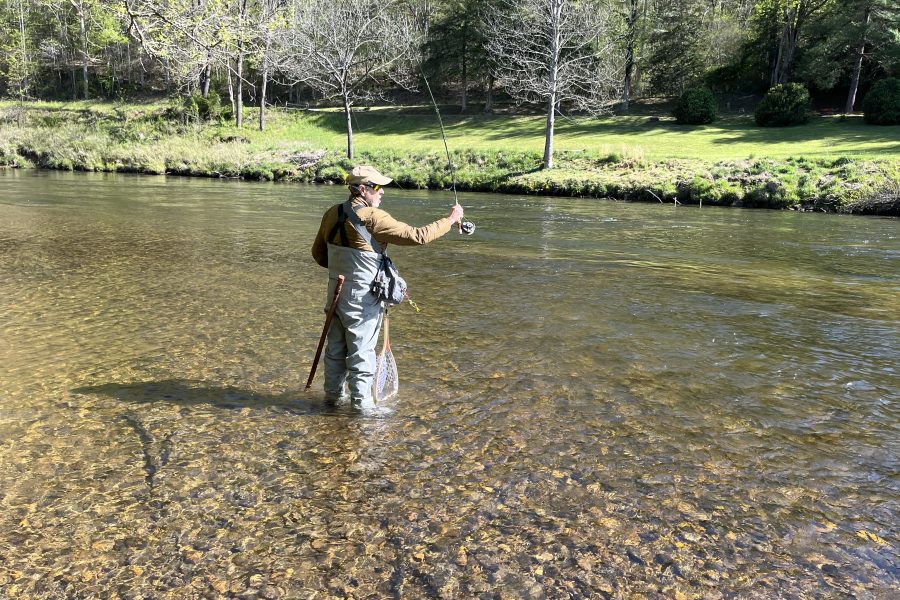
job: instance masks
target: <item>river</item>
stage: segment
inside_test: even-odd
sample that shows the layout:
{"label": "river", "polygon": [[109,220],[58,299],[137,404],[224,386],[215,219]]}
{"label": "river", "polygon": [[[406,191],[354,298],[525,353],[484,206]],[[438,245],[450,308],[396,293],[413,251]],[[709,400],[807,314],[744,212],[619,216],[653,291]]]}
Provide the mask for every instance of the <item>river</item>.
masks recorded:
{"label": "river", "polygon": [[[582,597],[891,597],[900,580],[900,221],[893,219],[636,204],[562,198],[464,194],[459,198],[478,228],[472,237],[452,233],[427,247],[390,249],[420,311],[406,305],[392,309],[390,332],[401,380],[399,396],[375,407],[325,406],[319,376],[312,392],[302,391],[322,325],[326,277],[308,253],[323,210],[346,196],[343,187],[116,175],[5,170],[0,182],[0,597],[444,597],[559,598]],[[383,206],[400,219],[420,225],[448,213],[449,193],[388,189]]]}

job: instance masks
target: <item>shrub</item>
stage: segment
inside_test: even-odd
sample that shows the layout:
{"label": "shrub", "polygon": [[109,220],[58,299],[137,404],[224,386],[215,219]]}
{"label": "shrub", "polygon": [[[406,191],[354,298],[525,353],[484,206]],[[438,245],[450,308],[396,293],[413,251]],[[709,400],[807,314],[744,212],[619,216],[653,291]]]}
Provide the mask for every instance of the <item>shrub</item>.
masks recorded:
{"label": "shrub", "polygon": [[726,206],[738,203],[743,195],[739,184],[730,182],[725,179],[714,179],[709,175],[697,175],[688,181],[681,181],[678,185],[678,200],[685,204],[692,203]]}
{"label": "shrub", "polygon": [[197,112],[200,118],[205,121],[219,121],[222,116],[222,101],[218,94],[214,90],[210,90],[206,98],[199,94],[194,94],[194,101],[197,105]]}
{"label": "shrub", "polygon": [[186,124],[193,123],[197,123],[200,121],[199,112],[199,107],[196,100],[203,98],[199,94],[195,93],[183,99],[180,115],[182,122]]}
{"label": "shrub", "polygon": [[47,114],[40,114],[34,117],[33,120],[34,125],[38,127],[52,128],[56,128],[62,125],[63,121],[62,116],[56,113],[51,113]]}
{"label": "shrub", "polygon": [[711,88],[719,92],[733,92],[742,89],[744,87],[744,74],[745,70],[740,64],[735,63],[716,67],[706,72],[704,76],[705,83]]}
{"label": "shrub", "polygon": [[337,183],[343,183],[346,179],[348,172],[339,165],[327,165],[317,171],[317,178],[321,181],[327,181]]}
{"label": "shrub", "polygon": [[400,186],[408,188],[427,188],[430,179],[427,173],[422,169],[418,169],[411,167],[402,168],[394,175],[394,179]]}
{"label": "shrub", "polygon": [[894,78],[889,78],[877,81],[864,98],[863,106],[865,122],[869,124],[884,125],[893,125],[900,124],[900,79]]}
{"label": "shrub", "polygon": [[205,122],[221,122],[226,112],[223,108],[218,94],[211,90],[205,99],[198,91],[180,100],[176,98],[172,99],[164,115],[167,118],[179,121],[185,125],[198,124]]}
{"label": "shrub", "polygon": [[774,86],[767,92],[757,108],[755,114],[756,125],[777,127],[804,123],[809,119],[810,107],[810,96],[808,91],[803,85],[796,83],[788,83]]}
{"label": "shrub", "polygon": [[117,143],[128,143],[150,141],[159,139],[160,135],[153,125],[153,124],[146,121],[125,121],[120,124],[116,124],[109,127],[108,132],[110,138]]}
{"label": "shrub", "polygon": [[794,191],[790,190],[783,182],[777,180],[759,181],[747,190],[743,200],[743,205],[746,206],[760,208],[787,208],[798,203],[799,199]]}
{"label": "shrub", "polygon": [[799,176],[797,183],[797,195],[802,200],[808,200],[815,197],[817,193],[816,178],[806,174]]}
{"label": "shrub", "polygon": [[678,123],[685,124],[704,124],[711,123],[717,118],[717,103],[711,91],[708,88],[702,87],[686,90],[679,99],[672,113]]}
{"label": "shrub", "polygon": [[244,166],[241,170],[241,177],[248,180],[272,181],[276,178],[270,164],[252,164]]}

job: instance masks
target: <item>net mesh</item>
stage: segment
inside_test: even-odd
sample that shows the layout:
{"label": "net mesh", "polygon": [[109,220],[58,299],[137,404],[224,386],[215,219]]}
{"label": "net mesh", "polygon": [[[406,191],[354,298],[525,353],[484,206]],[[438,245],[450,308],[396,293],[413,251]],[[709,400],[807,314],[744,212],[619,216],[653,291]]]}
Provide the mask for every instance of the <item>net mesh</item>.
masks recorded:
{"label": "net mesh", "polygon": [[389,337],[389,320],[385,314],[384,320],[383,347],[381,353],[377,356],[375,375],[373,382],[373,396],[375,403],[389,398],[393,396],[398,392],[399,386],[399,380],[397,366],[390,348]]}
{"label": "net mesh", "polygon": [[396,362],[389,346],[386,346],[382,351],[377,358],[375,379],[373,385],[373,395],[376,402],[387,399],[393,396],[398,392],[399,386],[399,380]]}

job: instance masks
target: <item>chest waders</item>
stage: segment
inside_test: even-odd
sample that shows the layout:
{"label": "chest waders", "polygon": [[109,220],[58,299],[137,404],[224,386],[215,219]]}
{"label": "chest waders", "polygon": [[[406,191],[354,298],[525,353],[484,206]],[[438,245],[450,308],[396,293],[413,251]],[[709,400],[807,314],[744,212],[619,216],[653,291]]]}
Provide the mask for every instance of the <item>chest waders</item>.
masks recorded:
{"label": "chest waders", "polygon": [[[341,397],[345,381],[349,389],[351,402],[360,403],[373,396],[375,402],[397,392],[396,376],[393,391],[375,388],[375,382],[391,380],[378,374],[380,369],[397,370],[388,344],[380,361],[375,350],[382,319],[387,317],[383,304],[370,292],[370,287],[380,270],[383,247],[368,233],[349,201],[338,206],[338,221],[328,234],[329,294],[336,288],[338,276],[346,276],[345,288],[337,302],[336,317],[327,334],[328,344],[325,353],[325,398],[334,401]],[[372,246],[375,252],[350,248],[345,227],[347,220],[353,225],[360,237]]]}

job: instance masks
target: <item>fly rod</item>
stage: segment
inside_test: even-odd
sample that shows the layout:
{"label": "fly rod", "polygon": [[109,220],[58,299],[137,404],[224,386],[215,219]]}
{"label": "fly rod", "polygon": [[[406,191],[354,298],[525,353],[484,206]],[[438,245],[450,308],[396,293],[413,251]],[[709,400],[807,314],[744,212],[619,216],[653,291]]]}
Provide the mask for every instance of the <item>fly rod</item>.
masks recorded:
{"label": "fly rod", "polygon": [[[459,204],[456,186],[455,171],[449,150],[444,128],[440,112],[424,71],[421,73],[430,97],[432,101],[438,120],[445,150],[451,175],[452,189],[456,204]],[[475,224],[469,221],[461,219],[458,223],[458,229],[459,233],[464,233],[471,236],[475,230]]]}

